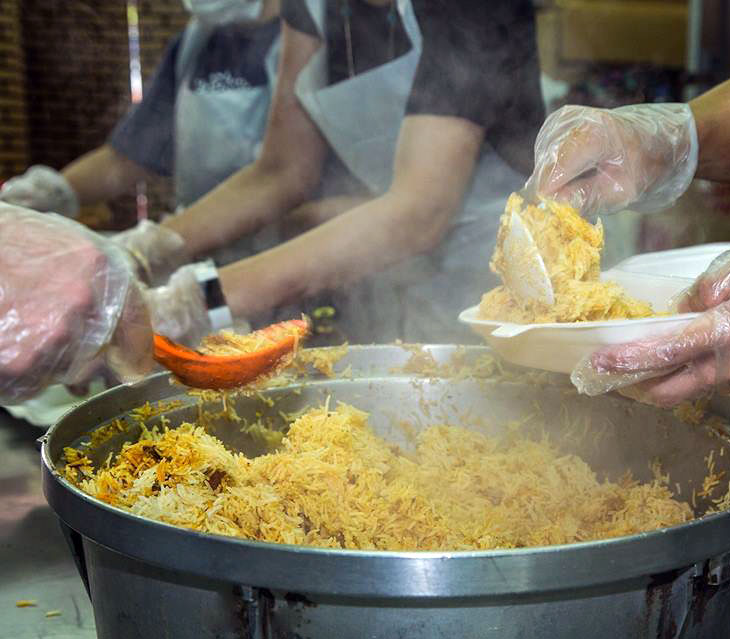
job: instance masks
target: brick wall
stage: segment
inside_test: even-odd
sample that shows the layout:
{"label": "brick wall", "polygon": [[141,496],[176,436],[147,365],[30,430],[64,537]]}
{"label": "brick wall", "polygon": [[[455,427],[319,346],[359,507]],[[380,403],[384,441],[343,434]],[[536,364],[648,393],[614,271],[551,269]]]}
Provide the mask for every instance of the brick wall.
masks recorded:
{"label": "brick wall", "polygon": [[25,55],[31,163],[45,163],[59,169],[83,153],[101,144],[116,120],[124,111],[129,100],[128,81],[128,49],[125,5],[122,1],[100,2],[88,0],[22,0],[21,20]]}
{"label": "brick wall", "polygon": [[20,0],[0,0],[0,182],[22,171],[28,162],[28,136],[25,89],[25,68],[20,25]]}
{"label": "brick wall", "polygon": [[156,65],[165,47],[172,36],[184,29],[189,16],[182,6],[180,0],[139,0],[141,54],[143,74],[150,73]]}
{"label": "brick wall", "polygon": [[[0,180],[22,172],[29,164],[44,163],[60,169],[75,158],[103,143],[113,126],[129,107],[129,51],[126,3],[122,0],[0,0]],[[169,39],[184,27],[188,17],[179,0],[139,0],[142,71],[145,79],[152,73]],[[152,211],[170,209],[171,187],[163,181],[149,185],[150,207]],[[113,226],[127,225],[136,212],[133,198],[122,198],[111,205],[117,219]]]}

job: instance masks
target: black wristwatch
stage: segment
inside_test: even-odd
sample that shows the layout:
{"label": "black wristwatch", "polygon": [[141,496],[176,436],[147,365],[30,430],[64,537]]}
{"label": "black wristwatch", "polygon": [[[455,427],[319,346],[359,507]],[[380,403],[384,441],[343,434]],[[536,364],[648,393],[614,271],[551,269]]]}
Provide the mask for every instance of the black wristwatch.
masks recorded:
{"label": "black wristwatch", "polygon": [[226,302],[216,268],[215,263],[211,259],[194,264],[194,271],[196,279],[202,291],[213,332],[233,325],[233,318],[230,310]]}

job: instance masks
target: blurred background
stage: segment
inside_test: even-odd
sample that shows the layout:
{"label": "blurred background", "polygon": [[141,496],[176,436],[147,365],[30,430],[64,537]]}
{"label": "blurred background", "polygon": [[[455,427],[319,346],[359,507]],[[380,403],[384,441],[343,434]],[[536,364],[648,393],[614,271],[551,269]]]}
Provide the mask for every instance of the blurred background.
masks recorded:
{"label": "blurred background", "polygon": [[[142,0],[138,2],[81,0],[0,0],[0,182],[22,173],[32,164],[45,164],[60,170],[72,160],[103,143],[116,123],[131,105],[133,85],[138,92],[137,72],[145,79],[153,72],[168,42],[184,28],[190,17],[179,0]],[[84,210],[81,219],[91,227],[111,230],[129,227],[136,222],[139,207],[145,207],[144,198],[124,197],[106,207]],[[172,186],[167,179],[146,185],[149,211],[172,211]]]}
{"label": "blurred background", "polygon": [[[106,2],[87,0],[0,0],[0,182],[24,171],[30,164],[43,163],[59,169],[81,154],[102,144],[118,119],[140,95],[141,84],[153,71],[167,43],[185,27],[188,16],[179,0],[113,0]],[[688,99],[730,75],[730,9],[728,0],[536,0],[539,46],[543,76],[543,92],[549,111],[569,102],[606,107],[638,102],[678,101]],[[730,240],[730,188],[697,182],[672,210],[642,218],[628,214],[614,221],[630,253],[663,249],[705,242]],[[147,213],[153,218],[173,209],[171,184],[165,179],[140,186],[138,195],[118,199],[108,205],[82,211],[82,221],[94,228],[108,230],[127,228]]]}
{"label": "blurred background", "polygon": [[[567,103],[580,104],[609,108],[637,102],[687,101],[730,76],[730,1],[722,0],[553,0],[535,3],[538,10],[538,38],[547,108],[551,110]],[[730,187],[697,180],[672,210],[647,216],[621,215],[623,219],[609,222],[620,227],[626,242],[632,245],[631,253],[668,249],[700,243],[730,240]],[[615,253],[622,252],[620,247],[612,246]],[[606,238],[612,234],[609,226]]]}

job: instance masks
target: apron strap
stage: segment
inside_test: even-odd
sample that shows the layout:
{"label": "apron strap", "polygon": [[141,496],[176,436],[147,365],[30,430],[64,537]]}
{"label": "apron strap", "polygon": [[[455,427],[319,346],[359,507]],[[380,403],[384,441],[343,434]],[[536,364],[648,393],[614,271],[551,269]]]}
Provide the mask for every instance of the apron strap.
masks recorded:
{"label": "apron strap", "polygon": [[193,17],[189,21],[186,27],[181,40],[175,64],[175,73],[176,87],[179,88],[184,80],[193,70],[193,66],[201,49],[207,41],[212,31],[212,29],[201,24],[199,20]]}
{"label": "apron strap", "polygon": [[279,61],[281,49],[281,32],[279,32],[273,41],[266,55],[264,63],[266,73],[269,86],[270,95],[273,96],[276,86]]}
{"label": "apron strap", "polygon": [[304,0],[307,9],[319,32],[319,35],[322,40],[325,40],[325,27],[326,5],[326,0]]}

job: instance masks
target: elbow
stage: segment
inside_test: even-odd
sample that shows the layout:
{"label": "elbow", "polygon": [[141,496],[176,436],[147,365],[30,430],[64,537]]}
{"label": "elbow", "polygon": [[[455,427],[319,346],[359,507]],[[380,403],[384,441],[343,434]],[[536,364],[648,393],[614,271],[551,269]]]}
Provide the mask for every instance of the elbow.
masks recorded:
{"label": "elbow", "polygon": [[307,162],[300,159],[295,159],[290,156],[282,158],[263,153],[254,163],[253,169],[260,179],[276,184],[280,195],[285,199],[287,206],[292,208],[301,204],[309,199],[320,183],[322,166],[320,161]]}
{"label": "elbow", "polygon": [[458,203],[439,201],[432,201],[427,203],[421,202],[411,204],[407,224],[403,225],[402,234],[403,248],[407,254],[413,255],[431,252],[438,247],[450,228],[451,222],[459,207]]}
{"label": "elbow", "polygon": [[304,166],[297,164],[289,168],[284,179],[287,184],[294,200],[294,205],[299,205],[311,199],[313,194],[319,185],[321,178],[321,167],[317,166]]}

